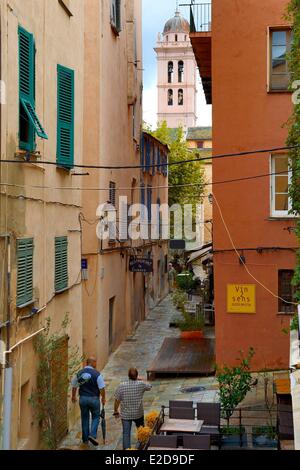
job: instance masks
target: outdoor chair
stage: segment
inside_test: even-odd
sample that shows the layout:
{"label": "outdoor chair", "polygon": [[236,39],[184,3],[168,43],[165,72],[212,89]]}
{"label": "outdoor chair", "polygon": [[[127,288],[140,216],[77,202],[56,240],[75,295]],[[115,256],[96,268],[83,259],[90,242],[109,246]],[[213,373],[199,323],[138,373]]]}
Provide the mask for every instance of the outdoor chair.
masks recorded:
{"label": "outdoor chair", "polygon": [[186,408],[180,407],[178,408],[170,408],[169,411],[169,418],[174,419],[185,419],[194,420],[195,418],[195,410],[192,408]]}
{"label": "outdoor chair", "polygon": [[208,435],[183,435],[183,449],[200,450],[210,450],[210,436]]}
{"label": "outdoor chair", "polygon": [[182,408],[180,407],[187,408],[193,408],[193,401],[174,400],[173,400],[170,400],[169,403],[169,408]]}
{"label": "outdoor chair", "polygon": [[220,403],[197,403],[197,420],[203,420],[204,422],[199,435],[209,435],[212,443],[217,444],[220,449],[221,443],[221,437],[220,426],[221,412]]}
{"label": "outdoor chair", "polygon": [[177,435],[165,435],[167,436],[161,435],[154,435],[150,437],[149,444],[150,447],[158,447],[173,448],[177,448]]}

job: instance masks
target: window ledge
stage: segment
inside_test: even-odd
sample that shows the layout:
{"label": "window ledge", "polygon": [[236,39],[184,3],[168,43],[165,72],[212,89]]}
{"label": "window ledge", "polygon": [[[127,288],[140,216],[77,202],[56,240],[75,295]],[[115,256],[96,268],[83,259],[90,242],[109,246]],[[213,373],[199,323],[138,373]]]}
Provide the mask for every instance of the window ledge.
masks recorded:
{"label": "window ledge", "polygon": [[24,304],[18,305],[15,307],[18,309],[22,309],[34,304],[36,301],[37,300],[33,299],[32,300]]}
{"label": "window ledge", "polygon": [[55,290],[55,295],[58,295],[63,293],[68,290],[69,290],[69,286],[66,287],[60,290],[56,291]]}
{"label": "window ledge", "polygon": [[267,92],[269,94],[293,94],[294,92],[294,90],[276,90],[268,89]]}
{"label": "window ledge", "polygon": [[279,312],[278,311],[277,316],[294,316],[296,311],[296,310],[293,312]]}
{"label": "window ledge", "polygon": [[266,219],[266,220],[271,221],[285,221],[298,220],[300,216],[290,216],[286,215],[288,216],[271,216]]}

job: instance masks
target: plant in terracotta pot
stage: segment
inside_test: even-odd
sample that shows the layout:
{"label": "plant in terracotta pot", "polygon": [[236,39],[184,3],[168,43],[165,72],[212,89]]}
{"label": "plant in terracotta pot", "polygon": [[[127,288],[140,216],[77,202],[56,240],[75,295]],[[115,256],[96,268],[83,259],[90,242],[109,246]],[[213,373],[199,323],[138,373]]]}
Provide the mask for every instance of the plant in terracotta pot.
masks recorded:
{"label": "plant in terracotta pot", "polygon": [[182,311],[183,319],[176,324],[181,331],[181,338],[186,339],[199,339],[203,338],[204,316],[201,314],[196,317],[194,317],[189,314],[183,309]]}

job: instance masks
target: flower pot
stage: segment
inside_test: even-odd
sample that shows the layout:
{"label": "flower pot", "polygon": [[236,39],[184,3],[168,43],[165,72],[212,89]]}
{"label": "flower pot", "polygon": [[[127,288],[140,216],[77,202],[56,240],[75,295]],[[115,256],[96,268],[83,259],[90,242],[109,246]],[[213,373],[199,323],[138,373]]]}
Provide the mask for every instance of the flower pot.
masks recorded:
{"label": "flower pot", "polygon": [[203,331],[181,331],[181,338],[184,339],[194,340],[195,339],[202,339],[203,337]]}

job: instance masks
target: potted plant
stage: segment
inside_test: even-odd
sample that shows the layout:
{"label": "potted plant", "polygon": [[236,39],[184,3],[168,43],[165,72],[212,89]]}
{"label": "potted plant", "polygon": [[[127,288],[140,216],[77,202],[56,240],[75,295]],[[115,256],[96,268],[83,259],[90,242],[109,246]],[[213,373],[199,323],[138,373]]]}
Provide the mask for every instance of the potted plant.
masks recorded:
{"label": "potted plant", "polygon": [[183,319],[176,324],[181,331],[181,339],[199,339],[203,338],[204,318],[202,314],[196,317],[194,317],[189,314],[183,309],[182,311]]}
{"label": "potted plant", "polygon": [[184,307],[185,302],[188,300],[188,296],[186,292],[180,289],[176,289],[172,295],[172,300],[174,305],[177,309],[182,311],[182,310]]}

